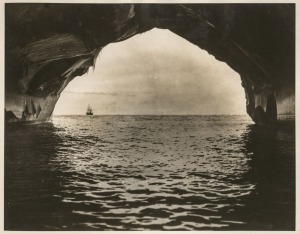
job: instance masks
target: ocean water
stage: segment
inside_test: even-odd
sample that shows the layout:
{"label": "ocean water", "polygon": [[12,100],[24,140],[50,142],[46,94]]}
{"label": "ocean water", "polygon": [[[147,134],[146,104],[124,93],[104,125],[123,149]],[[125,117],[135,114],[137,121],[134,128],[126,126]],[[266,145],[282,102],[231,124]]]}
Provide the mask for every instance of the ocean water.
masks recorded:
{"label": "ocean water", "polygon": [[277,127],[271,128],[255,126],[247,116],[55,116],[51,122],[35,124],[7,124],[5,130],[5,230],[12,230],[295,230],[295,120],[293,116],[281,116]]}

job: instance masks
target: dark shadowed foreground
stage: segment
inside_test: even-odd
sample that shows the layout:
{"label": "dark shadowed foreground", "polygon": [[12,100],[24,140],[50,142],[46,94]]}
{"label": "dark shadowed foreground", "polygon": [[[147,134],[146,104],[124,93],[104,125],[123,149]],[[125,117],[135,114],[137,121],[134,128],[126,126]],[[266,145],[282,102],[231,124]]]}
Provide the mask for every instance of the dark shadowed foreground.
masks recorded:
{"label": "dark shadowed foreground", "polygon": [[68,117],[54,117],[53,123],[33,124],[11,124],[6,126],[5,139],[5,230],[12,230],[295,230],[295,117],[281,116],[276,129],[254,126],[246,116],[88,116]]}

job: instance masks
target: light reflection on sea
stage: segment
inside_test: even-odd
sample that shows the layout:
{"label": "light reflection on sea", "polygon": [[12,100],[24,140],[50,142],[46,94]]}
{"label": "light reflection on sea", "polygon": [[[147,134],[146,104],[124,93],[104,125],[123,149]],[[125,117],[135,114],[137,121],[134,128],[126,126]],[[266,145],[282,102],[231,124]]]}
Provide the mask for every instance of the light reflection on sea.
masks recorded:
{"label": "light reflection on sea", "polygon": [[13,124],[6,126],[5,139],[5,228],[9,230],[290,230],[294,230],[295,182],[295,139],[294,118],[282,117],[276,129],[257,127],[245,116],[60,116],[53,118],[52,123],[36,124]]}

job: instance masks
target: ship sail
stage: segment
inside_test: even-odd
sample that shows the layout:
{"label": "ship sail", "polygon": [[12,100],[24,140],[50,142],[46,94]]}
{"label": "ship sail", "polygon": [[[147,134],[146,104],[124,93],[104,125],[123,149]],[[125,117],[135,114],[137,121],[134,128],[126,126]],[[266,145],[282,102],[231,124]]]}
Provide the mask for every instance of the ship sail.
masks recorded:
{"label": "ship sail", "polygon": [[91,106],[89,104],[86,112],[86,115],[93,115],[93,111]]}

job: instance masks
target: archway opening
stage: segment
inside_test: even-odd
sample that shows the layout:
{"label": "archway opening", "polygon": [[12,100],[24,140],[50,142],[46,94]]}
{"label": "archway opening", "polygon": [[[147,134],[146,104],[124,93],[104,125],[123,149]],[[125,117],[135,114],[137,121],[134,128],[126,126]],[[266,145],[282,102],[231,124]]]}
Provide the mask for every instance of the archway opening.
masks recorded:
{"label": "archway opening", "polygon": [[62,93],[54,111],[54,115],[80,115],[84,114],[88,105],[92,105],[95,115],[182,115],[229,114],[246,115],[246,103],[244,90],[241,85],[240,75],[234,71],[225,62],[220,62],[203,50],[177,35],[169,31],[155,28],[143,34],[137,35],[125,41],[108,45],[102,50],[96,63],[95,70],[91,68],[87,74],[71,81]]}

